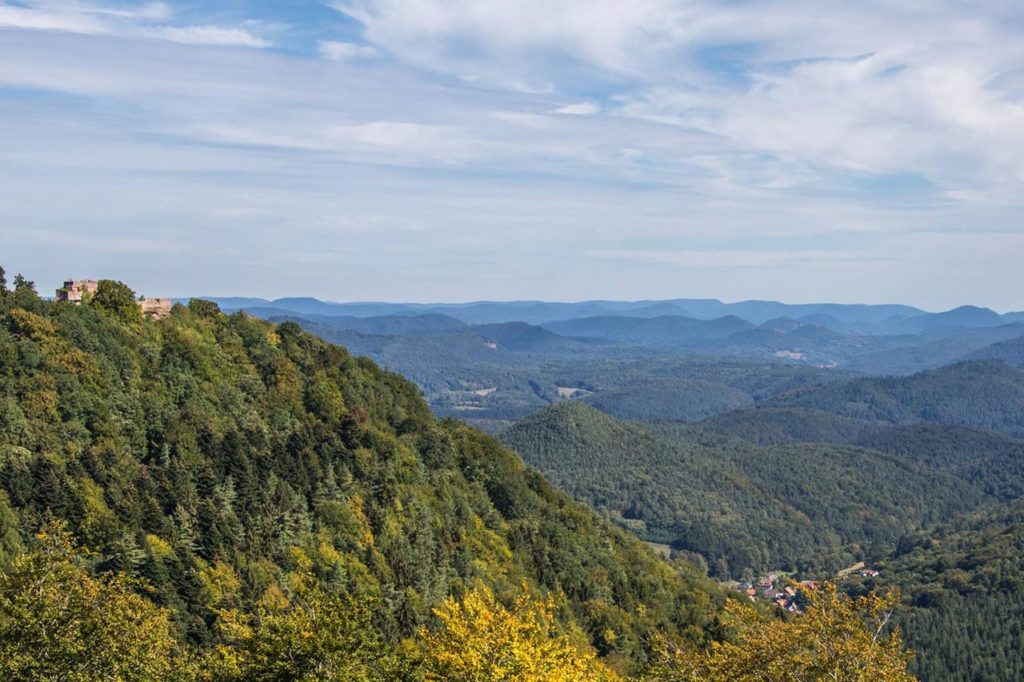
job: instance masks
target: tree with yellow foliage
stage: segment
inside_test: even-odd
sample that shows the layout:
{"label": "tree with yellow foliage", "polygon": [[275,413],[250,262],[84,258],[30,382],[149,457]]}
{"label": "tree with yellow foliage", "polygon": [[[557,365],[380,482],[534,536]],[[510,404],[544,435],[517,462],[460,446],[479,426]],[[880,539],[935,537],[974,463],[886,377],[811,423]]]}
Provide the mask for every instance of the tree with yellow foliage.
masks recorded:
{"label": "tree with yellow foliage", "polygon": [[221,640],[199,665],[198,680],[258,682],[335,681],[357,682],[398,681],[412,678],[412,664],[398,647],[387,646],[372,625],[369,605],[364,601],[322,589],[308,574],[293,573],[288,576],[290,589],[288,594],[275,586],[260,600],[254,613],[245,613],[234,610],[218,610],[218,630]]}
{"label": "tree with yellow foliage", "polygon": [[79,564],[80,557],[63,526],[55,525],[37,534],[37,549],[14,558],[0,573],[0,679],[12,681],[51,681],[82,682],[100,680],[115,680],[121,682],[169,680],[178,672],[173,665],[173,656],[176,648],[168,612],[135,592],[141,586],[120,575],[93,577]]}
{"label": "tree with yellow foliage", "polygon": [[535,602],[525,587],[509,608],[502,604],[487,586],[480,584],[459,599],[449,597],[434,612],[440,622],[438,629],[421,631],[426,680],[456,680],[460,682],[541,682],[613,681],[621,679],[597,659],[592,649],[577,647],[567,636],[556,633],[554,617],[555,602],[552,596]]}
{"label": "tree with yellow foliage", "polygon": [[740,602],[730,602],[726,609],[727,622],[736,630],[731,642],[713,643],[707,651],[666,645],[664,658],[648,679],[659,682],[701,681],[706,682],[742,681],[801,682],[909,682],[915,679],[906,670],[912,654],[903,644],[898,627],[886,633],[893,611],[899,602],[899,594],[894,590],[883,596],[872,594],[854,599],[839,594],[833,584],[824,584],[821,589],[807,592],[808,604],[805,614],[788,618],[776,618]]}

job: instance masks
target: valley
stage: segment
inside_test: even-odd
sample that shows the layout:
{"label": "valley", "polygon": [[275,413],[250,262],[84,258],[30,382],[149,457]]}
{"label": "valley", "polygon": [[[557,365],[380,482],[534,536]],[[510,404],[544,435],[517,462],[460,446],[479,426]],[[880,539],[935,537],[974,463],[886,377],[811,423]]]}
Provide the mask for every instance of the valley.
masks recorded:
{"label": "valley", "polygon": [[1016,682],[1024,672],[1024,2],[721,0],[318,0],[311,2],[140,0],[0,0],[0,682]]}

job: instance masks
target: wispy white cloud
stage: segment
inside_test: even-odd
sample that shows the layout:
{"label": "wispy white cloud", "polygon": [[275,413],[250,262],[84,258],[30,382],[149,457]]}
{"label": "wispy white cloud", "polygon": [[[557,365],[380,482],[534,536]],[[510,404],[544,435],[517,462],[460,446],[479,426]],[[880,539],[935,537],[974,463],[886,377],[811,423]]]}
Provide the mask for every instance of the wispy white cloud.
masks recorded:
{"label": "wispy white cloud", "polygon": [[188,45],[201,45],[235,47],[266,48],[272,45],[270,41],[255,35],[246,28],[205,25],[193,26],[167,26],[152,28],[144,28],[136,31],[134,35],[152,37]]}
{"label": "wispy white cloud", "polygon": [[372,58],[378,55],[377,50],[372,47],[355,43],[338,41],[321,41],[318,47],[320,55],[327,59],[337,61],[342,61],[364,59]]}
{"label": "wispy white cloud", "polygon": [[68,32],[101,34],[109,32],[107,24],[92,14],[78,11],[64,12],[50,12],[32,8],[0,4],[0,27],[20,29],[62,31]]}
{"label": "wispy white cloud", "polygon": [[[443,0],[338,0],[333,6],[363,24],[365,39],[417,65],[499,86],[502,79],[555,83],[554,92],[601,88],[618,104],[610,113],[701,130],[720,137],[726,153],[772,154],[782,165],[795,163],[880,174],[916,174],[940,185],[953,200],[1011,200],[1024,179],[1024,86],[1019,75],[1024,52],[1021,30],[1024,8],[1013,3],[991,1],[968,5],[950,0],[924,4],[892,2],[851,4],[837,0],[815,3],[775,0],[734,3],[711,0],[645,0],[635,3],[581,0],[496,0],[486,3]],[[595,113],[591,104],[562,105],[559,113]]]}
{"label": "wispy white cloud", "polygon": [[255,34],[248,27],[205,24],[195,25],[175,25],[166,23],[173,19],[173,9],[169,4],[162,2],[147,3],[134,7],[111,7],[68,0],[33,0],[19,5],[0,3],[0,28],[35,30],[162,40],[191,45],[262,48],[271,47],[271,42]]}
{"label": "wispy white cloud", "polygon": [[263,129],[249,125],[213,126],[200,124],[190,133],[197,138],[213,142],[338,153],[354,161],[400,165],[423,165],[464,163],[480,155],[482,143],[456,127],[387,121],[373,121],[354,125],[303,126],[293,130],[283,130],[281,126],[269,126]]}
{"label": "wispy white cloud", "polygon": [[561,106],[554,110],[556,113],[574,115],[590,115],[600,112],[600,107],[594,103],[588,102],[580,102]]}
{"label": "wispy white cloud", "polygon": [[850,251],[807,250],[753,250],[709,249],[705,250],[594,250],[587,252],[588,257],[600,259],[633,262],[694,269],[721,269],[730,268],[751,269],[814,265],[831,267],[838,263],[860,263],[885,259],[862,252]]}
{"label": "wispy white cloud", "polygon": [[172,17],[173,11],[171,5],[165,2],[148,2],[137,6],[121,7],[108,7],[92,5],[76,5],[83,13],[133,19],[154,20],[166,20]]}

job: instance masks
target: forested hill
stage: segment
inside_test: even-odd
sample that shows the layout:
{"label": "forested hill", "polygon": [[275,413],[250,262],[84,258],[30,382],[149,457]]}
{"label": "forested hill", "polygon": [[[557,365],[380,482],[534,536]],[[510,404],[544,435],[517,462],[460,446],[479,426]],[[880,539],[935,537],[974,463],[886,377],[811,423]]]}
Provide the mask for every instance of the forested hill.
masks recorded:
{"label": "forested hill", "polygon": [[553,482],[645,539],[672,545],[674,549],[701,555],[717,578],[745,578],[770,569],[828,571],[843,567],[868,545],[892,545],[905,533],[975,507],[986,498],[983,492],[941,470],[923,467],[900,457],[870,449],[817,443],[786,443],[764,448],[693,425],[623,423],[578,401],[565,401],[520,421],[500,437]]}
{"label": "forested hill", "polygon": [[770,401],[772,405],[810,408],[856,419],[902,424],[926,422],[990,429],[1018,438],[1024,437],[1024,371],[998,360],[961,363],[905,377],[891,378],[861,378],[790,392]]}
{"label": "forested hill", "polygon": [[[240,314],[225,316],[213,304],[197,300],[159,321],[143,320],[128,288],[106,281],[90,304],[80,306],[44,301],[22,281],[15,292],[0,291],[0,565],[32,547],[32,534],[53,520],[65,523],[75,541],[96,552],[89,570],[142,579],[153,588],[147,599],[170,610],[175,641],[201,651],[230,645],[232,632],[255,649],[232,660],[260,664],[259,632],[241,624],[245,613],[278,613],[301,585],[314,584],[365,603],[375,636],[393,644],[437,623],[430,610],[449,596],[473,588],[554,598],[555,631],[591,645],[615,668],[628,671],[644,660],[656,633],[680,634],[697,642],[714,630],[723,595],[709,582],[668,566],[639,542],[553,488],[495,440],[453,421],[436,422],[413,384],[287,323],[277,326]],[[289,676],[261,677],[243,668],[239,679],[298,679]],[[266,646],[290,641],[278,631]],[[266,614],[257,624],[277,623]]]}

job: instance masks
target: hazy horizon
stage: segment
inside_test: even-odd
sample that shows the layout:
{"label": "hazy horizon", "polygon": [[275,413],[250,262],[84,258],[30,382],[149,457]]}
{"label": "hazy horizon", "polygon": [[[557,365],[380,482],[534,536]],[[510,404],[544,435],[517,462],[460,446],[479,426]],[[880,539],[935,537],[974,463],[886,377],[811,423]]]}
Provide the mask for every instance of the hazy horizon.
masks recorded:
{"label": "hazy horizon", "polygon": [[[661,298],[649,297],[628,298],[620,297],[595,297],[572,299],[540,298],[516,298],[498,299],[492,298],[434,299],[399,298],[393,299],[343,299],[308,293],[282,295],[253,293],[226,293],[208,292],[181,294],[173,292],[142,289],[129,280],[121,280],[133,288],[138,294],[153,297],[169,298],[177,300],[194,298],[213,299],[258,299],[270,302],[277,300],[310,298],[328,304],[351,305],[369,304],[431,306],[448,306],[482,304],[508,304],[531,303],[560,304],[607,303],[656,303],[691,300],[715,300],[724,304],[732,304],[753,302],[776,303],[787,305],[855,305],[878,306],[909,306],[928,313],[943,312],[961,307],[988,308],[1000,314],[1024,312],[1024,303],[1019,307],[1000,308],[975,301],[963,302],[946,307],[932,308],[900,300],[884,300],[876,301],[852,299],[848,300],[786,300],[761,297],[727,299],[719,296],[701,296],[679,295]],[[1,262],[2,267],[8,267],[7,276],[9,283],[15,274],[22,274],[34,283],[40,294],[45,297],[53,297],[52,289],[56,289],[68,278],[64,277],[54,280],[53,287],[32,277],[30,273],[20,273]],[[74,276],[70,279],[121,279],[113,275]]]}
{"label": "hazy horizon", "polygon": [[330,294],[322,294],[303,292],[284,294],[249,292],[225,293],[205,291],[181,293],[137,286],[136,280],[103,273],[89,273],[44,280],[33,276],[32,271],[22,271],[12,265],[0,262],[0,266],[7,268],[9,285],[15,274],[21,274],[34,283],[41,296],[52,297],[54,291],[67,279],[113,279],[125,282],[140,295],[177,299],[201,298],[210,299],[260,299],[270,302],[281,299],[298,298],[310,298],[326,303],[347,305],[360,304],[415,305],[419,306],[444,305],[467,305],[483,303],[509,304],[526,303],[572,304],[598,302],[619,303],[655,303],[688,300],[716,300],[725,304],[752,302],[780,303],[786,305],[857,305],[880,306],[892,305],[914,307],[926,312],[942,312],[965,306],[971,306],[990,309],[1000,314],[1024,311],[1024,301],[1017,307],[999,307],[976,301],[965,301],[942,307],[931,307],[904,300],[863,300],[859,299],[837,300],[811,299],[803,300],[779,299],[760,296],[744,298],[729,298],[711,295],[675,295],[662,297],[644,296],[635,297],[597,296],[570,299],[564,298],[467,298],[435,299],[410,297],[389,299],[377,298],[332,298]]}

